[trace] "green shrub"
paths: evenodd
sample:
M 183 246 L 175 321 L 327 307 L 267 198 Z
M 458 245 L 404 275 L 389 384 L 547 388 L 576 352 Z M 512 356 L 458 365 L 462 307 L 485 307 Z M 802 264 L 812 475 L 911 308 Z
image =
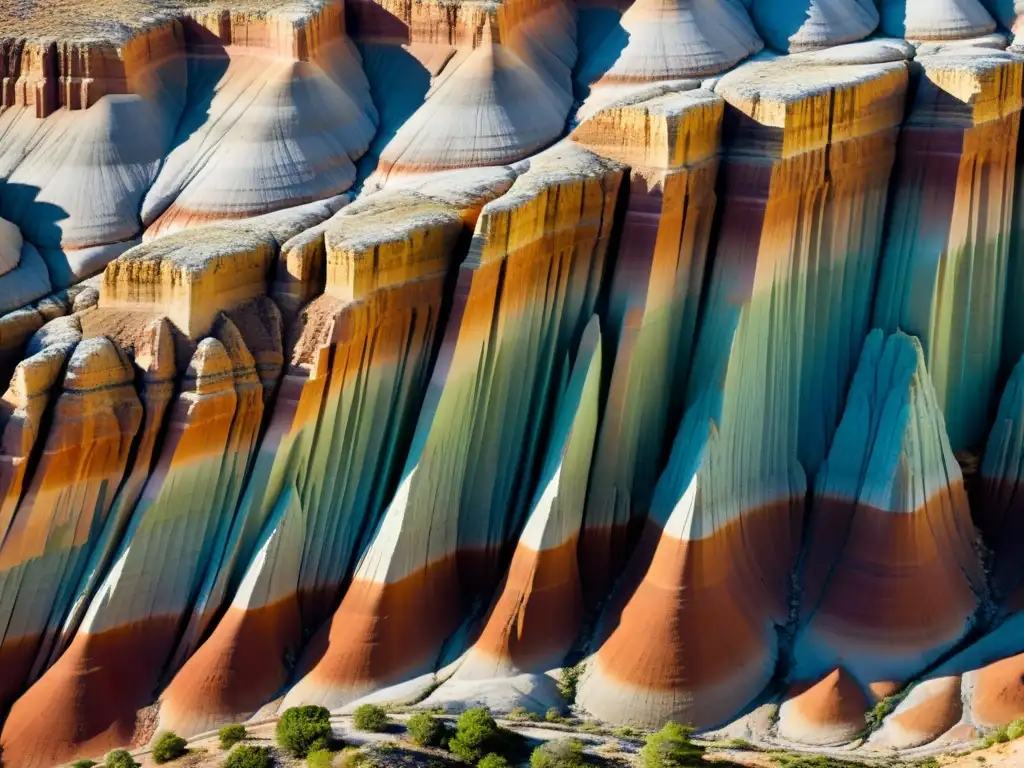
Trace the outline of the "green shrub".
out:
M 342 750 L 338 768 L 358 768 L 367 762 L 367 757 L 362 751 L 355 747 L 346 747 Z
M 561 739 L 554 741 L 547 742 L 536 748 L 530 756 L 530 768 L 582 768 L 587 765 L 583 752 L 583 743 L 576 739 Z
M 139 764 L 135 762 L 131 755 L 127 750 L 120 749 L 112 751 L 106 755 L 104 763 L 104 768 L 138 768 Z
M 504 757 L 495 753 L 489 753 L 482 758 L 477 764 L 477 768 L 509 768 L 509 761 Z
M 698 768 L 705 765 L 703 758 L 704 748 L 692 742 L 691 737 L 694 729 L 671 722 L 665 725 L 659 732 L 649 735 L 641 752 L 641 761 L 643 768 Z
M 334 754 L 330 750 L 324 749 L 320 749 L 309 752 L 306 761 L 308 768 L 332 768 Z
M 1010 740 L 1015 740 L 1024 736 L 1024 718 L 1020 718 L 1010 723 L 1006 728 L 1007 735 Z
M 371 704 L 363 704 L 356 708 L 353 718 L 353 722 L 356 729 L 369 732 L 385 732 L 391 723 L 386 712 L 382 707 Z
M 407 722 L 407 731 L 413 742 L 422 747 L 434 747 L 443 745 L 448 735 L 448 730 L 443 721 L 425 712 L 421 712 L 411 716 Z
M 626 726 L 615 729 L 612 734 L 618 738 L 626 740 L 640 740 L 643 738 L 643 734 L 639 731 L 631 727 Z
M 563 719 L 561 713 L 559 709 L 555 707 L 551 707 L 546 711 L 545 715 L 545 719 L 547 722 L 556 723 L 561 722 Z
M 772 760 L 781 768 L 873 768 L 865 763 L 845 760 L 824 755 L 812 755 L 788 753 L 772 753 Z
M 230 752 L 223 764 L 223 768 L 273 768 L 274 762 L 269 748 L 264 746 L 240 745 Z
M 158 736 L 153 745 L 151 751 L 151 756 L 154 763 L 161 764 L 175 760 L 185 755 L 187 751 L 187 740 L 170 731 L 162 733 Z
M 313 705 L 288 708 L 281 716 L 276 727 L 276 738 L 279 745 L 296 757 L 304 758 L 310 751 L 330 748 L 331 736 L 330 713 L 325 707 Z
M 92 768 L 98 765 L 95 761 L 88 759 L 79 759 L 70 764 L 69 768 Z
M 571 667 L 565 667 L 560 671 L 557 685 L 560 693 L 569 705 L 575 703 L 579 680 L 584 670 L 584 665 L 581 663 Z
M 525 706 L 519 705 L 511 710 L 508 715 L 508 719 L 519 721 L 528 721 L 535 722 L 540 720 L 539 716 L 535 713 L 529 710 Z
M 247 736 L 246 728 L 240 724 L 232 724 L 223 727 L 219 730 L 218 735 L 219 742 L 221 749 L 227 750 L 240 741 L 244 740 Z
M 449 742 L 449 749 L 456 757 L 473 764 L 479 762 L 488 752 L 501 752 L 501 749 L 496 749 L 501 740 L 500 731 L 494 719 L 485 708 L 473 708 L 462 713 L 456 722 L 456 732 Z

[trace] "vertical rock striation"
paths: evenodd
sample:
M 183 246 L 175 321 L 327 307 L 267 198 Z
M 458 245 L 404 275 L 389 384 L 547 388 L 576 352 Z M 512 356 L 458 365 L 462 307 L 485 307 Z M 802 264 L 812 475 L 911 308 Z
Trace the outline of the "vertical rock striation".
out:
M 798 59 L 752 63 L 725 77 L 715 88 L 732 108 L 726 118 L 731 142 L 724 167 L 722 224 L 687 396 L 687 410 L 666 469 L 654 493 L 651 516 L 620 587 L 603 614 L 594 642 L 595 652 L 580 688 L 579 703 L 601 718 L 656 724 L 672 719 L 707 727 L 736 714 L 761 691 L 773 674 L 777 653 L 776 626 L 787 621 L 790 573 L 799 543 L 807 472 L 816 472 L 838 420 L 844 390 L 866 329 L 888 178 L 907 79 L 904 63 L 822 65 L 810 54 Z
M 486 706 L 493 712 L 506 712 L 523 705 L 538 713 L 564 704 L 553 678 L 544 673 L 560 666 L 580 631 L 584 608 L 577 549 L 597 424 L 602 352 L 599 322 L 595 315 L 587 325 L 570 374 L 568 365 L 564 366 L 548 449 L 527 520 L 502 584 L 484 622 L 482 631 L 452 677 L 424 701 L 424 706 L 446 706 L 458 711 L 470 704 Z
M 636 101 L 627 97 L 620 105 L 609 106 L 582 122 L 572 134 L 574 140 L 602 154 L 631 164 L 630 181 L 617 259 L 611 280 L 607 314 L 608 333 L 616 350 L 596 448 L 581 548 L 588 602 L 603 596 L 624 565 L 628 549 L 628 525 L 644 519 L 664 457 L 665 439 L 678 421 L 691 356 L 716 199 L 715 188 L 723 99 L 707 91 L 693 90 Z
M 448 189 L 435 195 L 403 190 L 368 196 L 331 221 L 327 231 L 327 292 L 303 310 L 294 358 L 251 473 L 232 536 L 233 561 L 247 564 L 226 616 L 163 692 L 160 725 L 187 734 L 246 718 L 272 698 L 287 681 L 302 643 L 335 609 L 368 531 L 375 528 L 420 406 L 442 326 L 445 286 L 456 263 L 466 215 L 509 188 L 511 172 L 497 170 L 481 176 L 450 175 L 439 185 Z M 227 562 L 221 569 L 228 575 L 235 567 Z
M 4 670 L 4 688 L 8 696 L 25 683 L 37 654 L 48 651 L 43 640 L 62 625 L 76 584 L 107 517 L 126 466 L 132 442 L 141 420 L 141 408 L 133 387 L 133 371 L 124 353 L 105 337 L 80 341 L 69 356 L 61 391 L 54 405 L 53 420 L 31 480 L 6 528 L 0 552 L 0 616 L 4 630 L 0 646 Z M 49 351 L 66 346 L 62 340 L 47 346 Z
M 1023 62 L 1009 54 L 976 50 L 970 54 L 954 51 L 920 58 L 914 102 L 902 134 L 890 219 L 874 312 L 875 325 L 891 332 L 901 329 L 920 338 L 953 451 L 979 451 L 984 441 L 1001 363 L 1017 140 L 1020 120 Z
M 497 576 L 499 563 L 524 521 L 534 463 L 538 458 L 540 414 L 549 412 L 558 365 L 575 345 L 596 303 L 621 175 L 620 167 L 566 142 L 532 160 L 507 194 L 483 207 L 469 255 L 460 269 L 454 304 L 400 482 L 356 570 L 355 577 L 331 623 L 321 631 L 306 654 L 304 675 L 285 697 L 284 704 L 316 702 L 336 708 L 376 688 L 400 683 L 432 672 L 445 639 L 455 631 L 463 616 L 462 593 L 487 595 Z
M 864 691 L 902 685 L 935 662 L 968 632 L 984 583 L 961 473 L 946 436 L 935 392 L 926 370 L 920 343 L 901 333 L 887 337 L 878 329 L 868 337 L 848 397 L 846 412 L 817 483 L 807 555 L 802 578 L 801 627 L 794 646 L 794 677 L 802 681 L 814 681 L 837 667 Z M 832 741 L 836 735 L 822 723 L 819 729 L 793 724 L 805 741 Z M 863 728 L 863 718 L 848 712 L 847 738 Z

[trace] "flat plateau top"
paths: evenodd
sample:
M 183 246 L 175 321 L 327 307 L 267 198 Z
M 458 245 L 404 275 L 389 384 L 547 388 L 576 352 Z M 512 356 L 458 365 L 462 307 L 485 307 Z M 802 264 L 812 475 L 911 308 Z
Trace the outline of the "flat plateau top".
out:
M 227 10 L 260 15 L 270 12 L 282 15 L 292 15 L 299 21 L 324 5 L 325 0 L 219 0 L 1 0 L 0 5 L 0 39 L 8 37 L 36 40 L 56 40 L 82 42 L 101 41 L 117 43 L 125 41 L 135 32 L 192 9 L 203 11 Z
M 330 0 L 0 0 L 0 40 L 7 38 L 26 39 L 31 41 L 104 42 L 118 44 L 127 40 L 136 32 L 188 11 L 230 11 L 258 16 L 271 13 L 279 17 L 290 17 L 297 22 L 307 18 L 325 5 Z M 503 0 L 448 0 L 445 5 L 500 5 Z

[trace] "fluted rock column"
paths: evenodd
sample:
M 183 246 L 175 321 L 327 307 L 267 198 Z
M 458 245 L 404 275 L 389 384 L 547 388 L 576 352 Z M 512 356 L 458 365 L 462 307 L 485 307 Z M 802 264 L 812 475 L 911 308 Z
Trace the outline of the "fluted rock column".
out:
M 589 490 L 581 549 L 588 603 L 604 597 L 626 561 L 631 523 L 643 523 L 663 460 L 665 438 L 678 422 L 692 351 L 716 198 L 715 187 L 724 100 L 707 91 L 694 90 L 608 106 L 576 127 L 572 139 L 602 154 L 631 164 L 630 183 L 619 249 L 609 294 L 608 329 L 616 350 L 595 453 L 595 468 Z
M 447 281 L 456 262 L 467 215 L 509 188 L 511 173 L 497 170 L 484 174 L 452 174 L 437 185 L 445 192 L 409 191 L 368 195 L 331 221 L 326 230 L 326 292 L 301 313 L 295 355 L 252 470 L 231 538 L 231 554 L 220 567 L 219 582 L 235 590 L 227 615 L 176 676 L 161 698 L 160 726 L 189 734 L 246 718 L 274 696 L 287 681 L 306 634 L 318 628 L 335 609 L 366 535 L 377 523 L 422 400 L 441 327 Z M 240 584 L 232 574 L 238 562 L 245 571 Z M 196 620 L 187 635 L 202 636 Z
M 306 674 L 286 696 L 283 704 L 319 703 L 335 708 L 378 688 L 396 684 L 433 671 L 441 646 L 463 619 L 462 593 L 486 595 L 496 580 L 502 554 L 521 528 L 531 490 L 526 481 L 539 455 L 540 414 L 548 413 L 558 366 L 577 341 L 593 309 L 601 279 L 621 173 L 620 168 L 566 142 L 537 157 L 504 196 L 483 207 L 469 255 L 460 270 L 453 308 L 400 482 L 356 570 L 354 580 L 332 620 L 307 650 Z
M 3 686 L 9 693 L 24 685 L 37 655 L 49 649 L 40 641 L 57 631 L 64 621 L 77 582 L 104 525 L 126 466 L 133 439 L 142 419 L 142 409 L 132 385 L 134 372 L 125 354 L 108 339 L 100 337 L 79 342 L 69 358 L 60 395 L 56 399 L 51 425 L 32 478 L 7 528 L 0 551 L 0 613 L 4 628 L 0 649 L 3 660 Z
M 800 631 L 794 644 L 794 679 L 811 682 L 839 666 L 865 691 L 906 683 L 949 650 L 968 630 L 985 585 L 961 474 L 945 433 L 942 417 L 918 340 L 900 333 L 887 337 L 878 329 L 868 337 L 849 394 L 844 418 L 817 482 L 803 581 Z M 863 718 L 847 711 L 847 722 L 827 722 L 810 713 L 795 716 L 787 725 L 795 737 L 812 743 L 852 738 L 863 726 Z
M 778 653 L 776 627 L 788 620 L 790 577 L 800 540 L 807 472 L 815 472 L 839 418 L 839 408 L 867 322 L 888 179 L 907 80 L 904 63 L 832 66 L 810 56 L 747 65 L 724 77 L 715 90 L 732 106 L 726 117 L 731 139 L 723 170 L 722 224 L 687 396 L 687 410 L 666 469 L 655 490 L 649 521 L 620 586 L 603 614 L 593 643 L 595 651 L 581 684 L 577 703 L 602 719 L 658 725 L 670 719 L 706 727 L 730 719 L 759 694 L 773 674 Z
M 1002 356 L 1008 262 L 1024 62 L 1006 53 L 973 51 L 968 54 L 952 52 L 920 58 L 915 101 L 902 132 L 898 166 L 874 314 L 875 325 L 891 332 L 901 329 L 920 338 L 953 451 L 981 451 L 985 438 Z
M 155 449 L 174 390 L 176 377 L 174 347 L 170 326 L 166 319 L 161 318 L 149 322 L 139 331 L 131 350 L 137 379 L 136 386 L 143 411 L 142 422 L 137 432 L 128 469 L 92 553 L 84 567 L 80 581 L 75 587 L 73 601 L 64 625 L 50 628 L 57 637 L 48 653 L 40 653 L 33 674 L 34 678 L 52 664 L 74 636 L 95 590 L 103 579 L 119 544 L 121 536 L 152 469 Z
M 579 633 L 584 610 L 577 550 L 597 425 L 602 352 L 599 322 L 595 316 L 587 325 L 572 367 L 564 366 L 548 449 L 527 521 L 518 542 L 506 576 L 490 608 L 481 632 L 451 678 L 422 703 L 424 707 L 445 706 L 459 712 L 468 705 L 485 705 L 493 712 L 507 712 L 520 705 L 539 714 L 564 704 L 553 678 L 545 673 L 560 666 Z
M 251 397 L 235 389 L 235 360 L 223 342 L 209 337 L 199 343 L 172 411 L 162 452 L 146 485 L 112 564 L 91 601 L 74 639 L 61 657 L 15 704 L 0 735 L 6 758 L 29 768 L 52 766 L 82 754 L 100 754 L 133 741 L 137 710 L 148 705 L 173 651 L 183 614 L 193 601 L 215 547 L 218 529 L 231 517 L 231 507 L 220 507 L 232 457 L 227 448 L 236 443 L 235 416 L 244 425 L 243 402 L 260 403 L 259 384 L 250 387 Z M 227 338 L 234 345 L 237 340 L 237 330 Z

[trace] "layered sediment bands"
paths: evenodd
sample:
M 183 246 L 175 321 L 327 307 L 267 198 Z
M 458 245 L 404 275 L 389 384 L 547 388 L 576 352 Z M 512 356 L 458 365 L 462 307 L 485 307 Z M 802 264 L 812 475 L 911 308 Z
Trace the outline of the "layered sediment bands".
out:
M 887 36 L 917 41 L 942 41 L 974 38 L 993 32 L 997 26 L 980 0 L 886 0 L 880 0 L 881 32 Z
M 303 666 L 305 674 L 285 698 L 283 707 L 299 702 L 338 707 L 371 690 L 432 672 L 444 641 L 463 618 L 462 594 L 485 593 L 496 581 L 499 558 L 520 528 L 529 502 L 529 480 L 539 457 L 540 421 L 530 415 L 549 412 L 561 362 L 576 344 L 594 307 L 602 273 L 622 171 L 619 166 L 566 142 L 530 160 L 529 167 L 505 195 L 483 207 L 469 255 L 460 268 L 451 313 L 400 482 L 357 568 L 353 582 L 331 622 L 314 639 Z
M 794 644 L 795 678 L 809 681 L 840 663 L 861 685 L 907 682 L 949 650 L 969 629 L 984 583 L 961 473 L 946 436 L 938 403 L 918 340 L 900 333 L 887 337 L 878 329 L 868 336 L 835 440 L 818 478 L 803 583 L 800 631 Z
M 590 94 L 586 101 L 603 105 L 627 91 L 652 82 L 698 78 L 723 72 L 762 48 L 763 44 L 741 3 L 720 3 L 713 0 L 636 0 L 626 10 L 617 24 L 611 25 L 602 42 L 590 52 L 588 58 L 581 60 L 574 77 L 582 95 Z
M 220 309 L 231 309 L 262 294 L 265 290 L 268 271 L 277 252 L 277 242 L 270 233 L 260 229 L 231 226 L 216 226 L 203 229 L 198 235 L 186 231 L 152 241 L 133 248 L 108 266 L 104 273 L 100 307 L 105 310 L 139 310 L 166 316 L 189 338 L 198 339 L 208 334 Z
M 811 744 L 832 744 L 850 741 L 865 730 L 865 714 L 871 707 L 864 688 L 842 668 L 838 668 L 814 684 L 798 684 L 792 687 L 779 709 L 778 731 L 780 736 L 788 740 Z
M 465 25 L 473 30 L 469 40 L 440 49 L 434 35 L 413 27 L 409 50 L 372 50 L 373 67 L 381 84 L 389 83 L 393 74 L 406 73 L 412 77 L 398 93 L 384 95 L 385 129 L 373 153 L 380 158 L 370 183 L 375 186 L 411 174 L 442 170 L 497 165 L 517 161 L 549 145 L 562 135 L 573 100 L 571 73 L 575 60 L 575 15 L 563 0 L 545 4 L 529 0 L 510 0 L 489 10 L 475 5 L 453 9 L 459 27 Z M 419 96 L 423 106 L 413 107 L 428 73 L 432 77 L 429 90 Z M 478 18 L 457 18 L 468 10 Z M 387 104 L 399 98 L 401 103 Z
M 953 450 L 979 450 L 984 441 L 1001 363 L 1017 143 L 1020 122 L 1022 61 L 1007 53 L 974 51 L 969 54 L 954 51 L 922 58 L 913 105 L 902 133 L 890 217 L 875 307 L 875 325 L 891 332 L 900 328 L 920 338 Z
M 32 42 L 20 43 L 20 73 L 13 100 L 0 116 L 0 177 L 6 181 L 0 193 L 0 214 L 19 226 L 26 240 L 39 250 L 35 258 L 45 260 L 53 288 L 64 288 L 98 271 L 142 231 L 137 213 L 169 150 L 186 98 L 186 68 L 182 25 L 177 20 L 150 24 L 118 42 L 66 43 L 52 47 Z M 38 74 L 28 72 L 37 60 Z M 34 103 L 26 94 L 35 89 Z
M 240 462 L 246 430 L 259 421 L 253 417 L 262 404 L 259 383 L 237 335 L 225 321 L 220 329 L 227 344 L 209 337 L 199 344 L 169 418 L 168 430 L 159 458 L 143 490 L 113 562 L 90 602 L 78 631 L 65 652 L 15 704 L 0 735 L 7 759 L 24 766 L 48 766 L 64 762 L 81 752 L 98 754 L 132 739 L 137 709 L 150 703 L 164 667 L 169 662 L 182 616 L 197 596 L 206 568 L 215 561 L 236 500 L 228 498 L 235 476 L 232 468 Z M 38 711 L 50 711 L 54 717 L 42 728 Z
M 293 9 L 259 18 L 244 14 L 198 13 L 185 26 L 185 38 L 190 51 L 188 79 L 189 96 L 171 149 L 140 209 L 143 223 L 155 233 L 165 233 L 211 221 L 244 218 L 343 193 L 355 179 L 354 161 L 367 150 L 376 128 L 377 116 L 356 48 L 345 34 L 342 0 L 327 0 L 301 10 L 297 20 Z
M 998 597 L 1009 597 L 1021 583 L 1024 572 L 1024 549 L 1020 546 L 1024 534 L 1024 476 L 1024 360 L 1014 369 L 1003 393 L 994 424 L 988 438 L 980 473 L 980 478 L 973 501 L 974 519 L 992 552 L 991 579 Z
M 232 571 L 241 563 L 245 574 L 228 611 L 198 652 L 186 663 L 162 697 L 160 725 L 187 734 L 248 717 L 277 693 L 288 679 L 306 631 L 317 628 L 333 612 L 368 531 L 375 528 L 420 407 L 440 333 L 447 280 L 458 259 L 458 243 L 473 212 L 508 189 L 513 174 L 502 168 L 486 174 L 449 174 L 438 186 L 444 190 L 433 195 L 407 190 L 371 195 L 348 208 L 327 227 L 327 292 L 302 311 L 292 367 L 285 378 L 232 532 L 231 559 L 222 564 L 215 594 L 237 583 Z M 208 617 L 191 622 L 189 636 L 201 637 Z M 253 627 L 274 627 L 272 632 L 254 632 Z
M 933 677 L 919 682 L 910 691 L 892 714 L 885 720 L 882 728 L 871 736 L 871 745 L 899 749 L 912 748 L 933 741 L 951 729 L 961 720 L 963 713 L 963 704 L 961 696 L 961 677 L 957 675 Z
M 577 549 L 597 424 L 601 367 L 601 332 L 595 316 L 585 330 L 570 376 L 568 363 L 563 369 L 549 446 L 527 521 L 517 545 L 505 579 L 492 604 L 481 633 L 453 676 L 426 700 L 425 706 L 441 704 L 461 709 L 468 702 L 480 702 L 494 711 L 506 711 L 523 704 L 536 711 L 563 704 L 552 679 L 543 673 L 560 666 L 580 631 L 583 608 Z
M 51 283 L 48 271 L 35 246 L 24 240 L 18 227 L 12 223 L 0 218 L 0 297 L 0 312 L 7 312 L 21 307 L 43 296 L 51 291 Z
M 53 633 L 63 622 L 73 591 L 109 511 L 126 466 L 132 442 L 143 414 L 132 384 L 133 370 L 124 353 L 105 337 L 80 341 L 69 358 L 61 392 L 56 401 L 50 427 L 31 481 L 5 529 L 0 552 L 0 616 L 4 630 L 0 651 L 3 662 L 5 704 L 26 680 L 43 636 Z M 65 344 L 58 343 L 48 348 L 61 348 Z
M 716 198 L 719 141 L 724 101 L 708 91 L 694 90 L 608 107 L 583 122 L 571 135 L 575 141 L 632 166 L 618 255 L 611 281 L 607 315 L 608 330 L 616 350 L 598 438 L 581 547 L 585 586 L 589 602 L 604 596 L 613 579 L 621 572 L 628 552 L 626 530 L 632 520 L 645 517 L 663 460 L 665 438 L 678 422 L 691 354 Z
M 874 0 L 799 0 L 795 2 L 774 2 L 770 0 L 752 0 L 751 15 L 766 43 L 776 50 L 793 53 L 830 47 L 863 39 L 873 32 L 879 24 L 879 14 Z
M 866 326 L 890 163 L 907 80 L 903 63 L 841 66 L 818 65 L 810 53 L 803 58 L 745 65 L 715 87 L 732 108 L 726 115 L 734 150 L 725 157 L 721 229 L 687 395 L 687 410 L 666 469 L 654 492 L 649 522 L 622 581 L 599 623 L 592 658 L 577 699 L 583 708 L 604 719 L 658 724 L 670 719 L 708 727 L 736 714 L 762 690 L 772 676 L 777 656 L 776 626 L 787 620 L 790 573 L 799 543 L 807 471 L 815 471 L 835 426 L 845 385 Z
M 169 322 L 162 318 L 145 323 L 140 332 L 136 326 L 130 326 L 121 337 L 114 337 L 115 341 L 133 357 L 138 394 L 143 410 L 142 422 L 136 435 L 128 471 L 119 489 L 74 594 L 74 600 L 63 625 L 59 627 L 59 633 L 49 655 L 40 652 L 33 677 L 52 664 L 73 638 L 91 598 L 107 571 L 132 513 L 153 468 L 157 443 L 175 387 L 176 376 L 174 343 Z M 106 330 L 113 336 L 111 328 L 93 328 L 93 321 L 102 319 L 103 313 L 93 313 L 84 317 L 86 337 L 93 335 L 95 330 Z
M 62 373 L 67 357 L 74 347 L 73 343 L 48 347 L 26 357 L 17 367 L 0 404 L 0 424 L 2 428 L 0 463 L 0 529 L 6 537 L 23 490 L 29 461 L 36 444 L 43 435 L 43 417 Z

